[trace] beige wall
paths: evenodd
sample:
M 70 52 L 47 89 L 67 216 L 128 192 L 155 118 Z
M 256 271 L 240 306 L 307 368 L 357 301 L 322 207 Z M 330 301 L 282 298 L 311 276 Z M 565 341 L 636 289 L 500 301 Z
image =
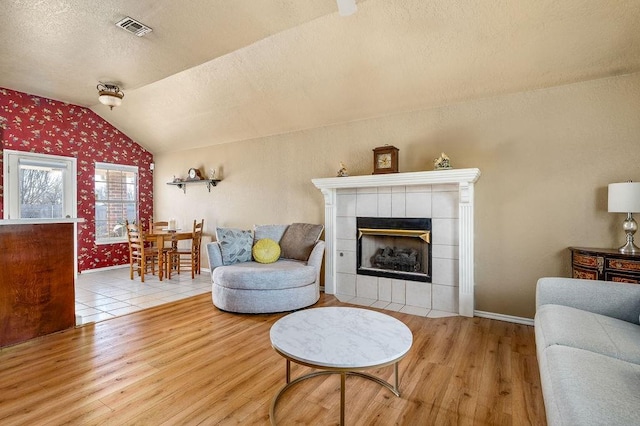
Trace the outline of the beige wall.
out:
M 345 162 L 351 175 L 371 174 L 372 168 L 372 148 L 391 143 L 400 149 L 400 172 L 432 170 L 434 158 L 443 150 L 449 155 L 455 168 L 477 167 L 483 172 L 476 186 L 476 310 L 532 318 L 535 312 L 535 283 L 540 276 L 566 276 L 570 274 L 568 246 L 615 247 L 623 242 L 622 215 L 606 213 L 607 183 L 640 179 L 640 73 L 549 89 L 515 94 L 264 138 L 156 156 L 154 181 L 156 218 L 176 217 L 182 224 L 204 216 L 206 232 L 212 234 L 216 226 L 251 228 L 255 223 L 324 222 L 323 196 L 311 183 L 311 178 L 335 176 L 340 161 Z M 176 188 L 165 185 L 174 175 L 183 176 L 192 165 L 207 170 L 214 165 L 221 172 L 223 181 L 209 193 L 204 185 L 189 185 L 186 195 Z

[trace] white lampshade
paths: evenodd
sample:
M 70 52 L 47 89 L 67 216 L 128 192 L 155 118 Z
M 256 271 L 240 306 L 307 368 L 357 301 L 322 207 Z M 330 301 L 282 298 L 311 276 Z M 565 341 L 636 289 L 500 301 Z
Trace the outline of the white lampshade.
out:
M 356 0 L 337 0 L 338 9 L 340 17 L 341 16 L 347 16 L 351 15 L 357 11 L 357 9 Z
M 112 107 L 117 106 L 115 107 L 120 106 L 122 102 L 122 98 L 118 95 L 114 93 L 108 92 L 102 92 L 99 97 L 99 101 L 103 104 Z
M 636 213 L 640 212 L 640 182 L 625 182 L 623 183 L 613 183 L 608 185 L 608 212 L 629 213 Z

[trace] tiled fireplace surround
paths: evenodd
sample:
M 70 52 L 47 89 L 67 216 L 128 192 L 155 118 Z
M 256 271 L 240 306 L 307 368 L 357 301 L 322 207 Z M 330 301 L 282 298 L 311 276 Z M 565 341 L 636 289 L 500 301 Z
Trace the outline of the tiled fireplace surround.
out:
M 473 222 L 474 213 L 473 186 L 480 176 L 479 169 L 451 169 L 438 171 L 317 179 L 312 181 L 323 193 L 325 200 L 325 240 L 327 245 L 325 264 L 325 292 L 349 299 L 353 298 L 370 301 L 372 306 L 392 308 L 405 305 L 408 310 L 473 316 L 474 307 Z M 426 217 L 432 219 L 432 283 L 369 276 L 356 274 L 356 217 Z

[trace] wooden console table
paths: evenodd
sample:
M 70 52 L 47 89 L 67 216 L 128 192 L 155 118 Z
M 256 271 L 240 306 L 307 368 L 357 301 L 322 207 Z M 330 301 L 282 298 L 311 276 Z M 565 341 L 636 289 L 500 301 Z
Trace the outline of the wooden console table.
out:
M 591 248 L 570 247 L 572 263 L 572 274 L 573 278 L 600 280 L 640 284 L 640 254 L 633 255 L 620 253 L 617 249 Z

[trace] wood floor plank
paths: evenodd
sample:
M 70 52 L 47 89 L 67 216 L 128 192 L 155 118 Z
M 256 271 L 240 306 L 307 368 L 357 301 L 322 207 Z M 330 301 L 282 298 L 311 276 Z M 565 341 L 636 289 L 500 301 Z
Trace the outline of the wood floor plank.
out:
M 0 350 L 0 423 L 4 425 L 61 424 L 103 425 L 165 425 L 182 424 L 207 425 L 268 425 L 270 401 L 284 382 L 285 362 L 271 347 L 269 337 L 270 326 L 285 314 L 263 315 L 241 315 L 222 312 L 215 308 L 207 294 L 36 339 Z M 540 386 L 532 327 L 486 319 L 457 317 L 433 319 L 386 311 L 411 328 L 414 339 L 413 347 L 399 365 L 400 398 L 375 383 L 359 377 L 347 377 L 346 418 L 349 425 L 414 425 L 419 424 L 468 425 L 545 425 L 545 415 Z M 297 384 L 282 395 L 276 410 L 279 424 L 338 424 L 340 392 L 339 375 L 317 377 Z M 369 372 L 389 381 L 393 380 L 393 367 L 384 367 Z M 337 306 L 344 305 L 332 296 L 323 294 L 317 306 Z M 292 377 L 313 371 L 307 367 L 293 365 Z

